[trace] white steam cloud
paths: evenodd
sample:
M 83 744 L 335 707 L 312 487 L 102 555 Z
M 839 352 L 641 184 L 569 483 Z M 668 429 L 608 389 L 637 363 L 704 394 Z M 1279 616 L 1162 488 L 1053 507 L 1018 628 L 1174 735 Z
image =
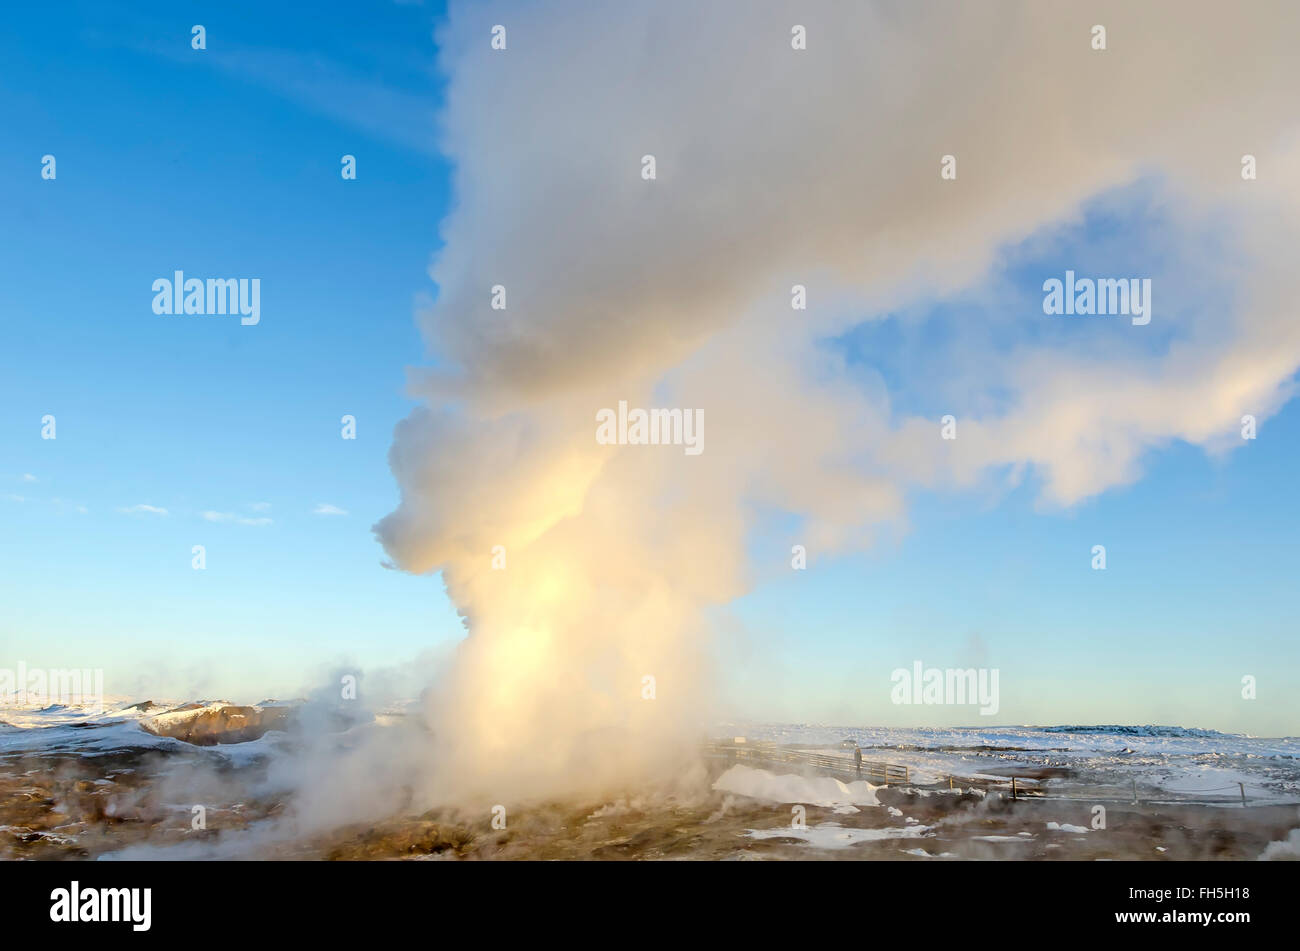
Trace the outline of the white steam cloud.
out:
M 427 404 L 398 426 L 390 458 L 403 500 L 376 530 L 394 563 L 413 572 L 440 571 L 471 632 L 431 693 L 434 796 L 549 795 L 661 769 L 693 738 L 708 705 L 707 612 L 747 589 L 746 539 L 757 511 L 786 511 L 804 519 L 799 540 L 816 556 L 870 544 L 877 533 L 904 520 L 907 490 L 1033 476 L 1047 504 L 1067 505 L 1138 477 L 1144 452 L 1177 439 L 1218 451 L 1234 443 L 1243 413 L 1264 420 L 1288 398 L 1300 356 L 1296 247 L 1300 164 L 1294 96 L 1300 85 L 1300 7 L 1279 1 L 1229 10 L 1211 3 L 740 3 L 552 3 L 454 3 L 438 41 L 449 82 L 441 145 L 456 163 L 455 200 L 431 274 L 440 292 L 420 321 L 439 365 L 413 382 Z M 951 355 L 937 391 L 958 395 L 959 439 L 940 440 L 938 419 L 901 416 L 880 379 L 866 383 L 820 342 L 860 324 L 983 286 L 1003 248 L 1078 220 L 1082 203 L 1148 181 L 1173 232 L 1171 252 L 1197 280 L 1230 289 L 1224 308 L 1199 307 L 1176 287 L 1180 272 L 1158 272 L 1150 327 L 1114 322 L 1106 347 L 1088 349 L 1044 329 L 1041 309 L 989 309 L 990 332 L 924 344 Z M 707 451 L 597 444 L 594 415 L 624 399 L 632 406 L 701 407 L 707 420 Z M 809 310 L 791 311 L 790 287 L 809 287 Z M 1257 155 L 1260 180 L 1242 181 L 1240 159 Z M 940 158 L 957 156 L 957 180 L 940 180 Z M 1092 25 L 1106 25 L 1108 50 L 1091 49 Z M 792 25 L 807 27 L 807 50 L 791 50 Z M 507 50 L 490 48 L 493 25 L 507 27 Z M 657 180 L 640 177 L 644 154 L 656 156 Z M 507 288 L 507 309 L 490 308 L 493 285 Z M 1158 267 L 1136 261 L 1121 277 Z

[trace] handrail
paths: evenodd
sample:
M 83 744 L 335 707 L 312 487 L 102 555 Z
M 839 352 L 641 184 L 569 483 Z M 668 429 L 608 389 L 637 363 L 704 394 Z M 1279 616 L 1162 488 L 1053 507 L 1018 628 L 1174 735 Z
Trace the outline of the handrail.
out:
M 855 762 L 844 757 L 831 756 L 785 747 L 763 744 L 742 745 L 736 744 L 710 744 L 705 748 L 712 752 L 725 754 L 734 761 L 745 760 L 761 762 L 776 762 L 806 765 L 841 774 L 851 779 L 865 779 L 877 785 L 910 784 L 910 768 L 902 765 L 863 760 L 859 771 Z

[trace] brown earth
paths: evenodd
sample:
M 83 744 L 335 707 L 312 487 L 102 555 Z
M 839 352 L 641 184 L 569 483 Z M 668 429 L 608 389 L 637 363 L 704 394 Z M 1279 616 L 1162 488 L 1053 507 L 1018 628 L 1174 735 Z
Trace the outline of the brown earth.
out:
M 1300 823 L 1296 806 L 1239 808 L 1106 804 L 1106 829 L 1092 829 L 1094 803 L 933 794 L 923 797 L 895 787 L 878 791 L 882 805 L 845 815 L 817 806 L 805 806 L 807 827 L 833 824 L 849 829 L 902 830 L 910 817 L 929 830 L 923 837 L 883 838 L 833 850 L 814 847 L 801 840 L 797 831 L 760 840 L 748 832 L 791 828 L 791 807 L 713 792 L 705 781 L 694 795 L 614 797 L 510 807 L 504 829 L 493 829 L 490 807 L 474 815 L 448 809 L 348 826 L 321 835 L 288 839 L 249 835 L 254 824 L 292 813 L 290 801 L 253 794 L 264 772 L 260 766 L 213 766 L 206 754 L 129 750 L 102 755 L 32 755 L 0 758 L 0 857 L 11 859 L 87 859 L 133 846 L 187 846 L 182 855 L 204 856 L 203 846 L 223 846 L 223 853 L 265 858 L 348 860 L 425 859 L 491 860 L 856 859 L 882 860 L 973 859 L 1093 860 L 1102 859 L 1252 859 Z M 1091 829 L 1085 834 L 1047 830 L 1048 821 Z M 193 805 L 204 806 L 206 829 L 194 829 Z M 1010 837 L 1013 841 L 986 841 L 982 836 Z

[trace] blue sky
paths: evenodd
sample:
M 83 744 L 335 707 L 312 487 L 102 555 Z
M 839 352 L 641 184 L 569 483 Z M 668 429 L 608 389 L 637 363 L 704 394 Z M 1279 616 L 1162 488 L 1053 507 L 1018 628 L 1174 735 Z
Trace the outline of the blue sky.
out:
M 423 362 L 424 350 L 411 316 L 415 296 L 435 290 L 424 273 L 449 196 L 447 166 L 403 135 L 381 136 L 362 117 L 365 102 L 312 102 L 296 93 L 295 56 L 318 58 L 320 70 L 391 88 L 396 132 L 421 118 L 395 112 L 407 97 L 432 113 L 438 101 L 430 8 L 378 7 L 345 32 L 333 21 L 226 4 L 198 13 L 156 3 L 146 14 L 85 3 L 74 10 L 18 11 L 0 43 L 5 124 L 12 139 L 1 157 L 6 228 L 2 286 L 6 359 L 0 380 L 2 469 L 0 628 L 6 654 L 47 666 L 104 666 L 110 691 L 295 691 L 315 666 L 331 662 L 395 663 L 462 630 L 437 581 L 384 570 L 369 526 L 397 502 L 385 459 L 393 426 L 412 406 L 403 393 L 405 365 Z M 177 267 L 193 275 L 260 276 L 263 312 L 278 315 L 252 328 L 219 319 L 169 322 L 149 311 L 148 287 Z M 215 65 L 214 47 L 239 49 L 266 67 L 255 72 Z M 273 519 L 269 526 L 206 522 L 204 510 Z M 51 183 L 29 173 L 44 153 L 57 156 L 58 178 Z M 358 180 L 345 182 L 338 174 L 343 153 L 358 156 Z M 209 51 L 190 50 L 190 25 L 208 26 Z M 46 413 L 56 415 L 57 440 L 32 439 Z M 207 545 L 207 570 L 192 571 L 189 552 L 194 544 Z M 117 511 L 140 503 L 168 509 L 166 517 Z M 340 439 L 342 415 L 357 417 L 357 440 Z M 345 509 L 348 516 L 312 515 L 321 502 Z
M 255 4 L 110 6 L 15 9 L 0 39 L 0 200 L 5 228 L 0 267 L 0 647 L 7 665 L 103 667 L 111 694 L 223 695 L 245 700 L 299 691 L 334 664 L 396 665 L 464 634 L 438 580 L 389 570 L 369 528 L 398 502 L 386 461 L 393 426 L 415 405 L 404 393 L 406 367 L 432 362 L 412 318 L 417 299 L 437 293 L 426 271 L 454 196 L 450 168 L 437 152 L 434 119 L 444 90 L 434 67 L 437 4 L 366 6 L 364 13 L 276 11 Z M 1165 722 L 1274 735 L 1296 733 L 1300 664 L 1294 479 L 1300 447 L 1300 413 L 1292 403 L 1261 427 L 1259 439 L 1218 458 L 1176 441 L 1148 455 L 1141 479 L 1064 510 L 1042 506 L 1033 477 L 1017 487 L 950 493 L 912 492 L 907 531 L 871 550 L 795 573 L 771 554 L 781 526 L 763 526 L 752 545 L 756 590 L 717 614 L 726 699 L 751 716 L 843 722 L 949 724 L 979 717 L 883 704 L 879 672 L 920 660 L 938 666 L 990 665 L 1002 669 L 1002 722 Z M 980 343 L 998 343 L 1012 314 L 1033 314 L 1039 282 L 1075 263 L 1146 261 L 1157 273 L 1166 255 L 1214 253 L 1213 245 L 1171 251 L 1158 186 L 1145 182 L 1097 203 L 1079 220 L 1006 251 L 982 291 L 875 321 L 824 345 L 842 352 L 867 384 L 882 379 L 903 411 L 942 415 L 942 366 L 925 366 L 925 334 L 973 333 Z M 152 314 L 150 283 L 180 268 L 195 276 L 260 277 L 263 321 L 250 329 L 228 319 L 172 319 Z M 1231 288 L 1189 286 L 1178 306 L 1212 308 L 1229 300 Z M 1102 346 L 1103 324 L 1072 324 L 1079 348 Z M 1239 699 L 1242 674 L 1260 677 L 1260 700 Z M 209 50 L 190 50 L 190 25 L 206 25 Z M 1107 545 L 1108 570 L 1089 570 L 1092 545 Z M 340 179 L 341 155 L 357 156 L 358 180 Z M 342 415 L 357 417 L 358 439 L 340 439 Z M 39 438 L 43 415 L 57 417 L 57 440 Z M 193 544 L 206 545 L 207 570 L 191 570 Z M 39 177 L 45 153 L 57 158 L 57 180 Z M 1153 332 L 1140 345 L 1161 348 L 1170 341 Z M 313 514 L 324 503 L 348 514 Z M 168 514 L 123 511 L 144 504 Z

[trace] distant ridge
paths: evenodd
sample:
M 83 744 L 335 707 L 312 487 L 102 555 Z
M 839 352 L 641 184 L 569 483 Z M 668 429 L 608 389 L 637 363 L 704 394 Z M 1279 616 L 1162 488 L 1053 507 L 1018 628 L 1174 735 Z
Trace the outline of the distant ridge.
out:
M 1145 725 L 1073 725 L 1041 726 L 1032 728 L 1045 733 L 1062 734 L 1070 733 L 1157 737 L 1186 737 L 1197 738 L 1220 737 L 1241 737 L 1245 734 L 1227 734 L 1213 730 L 1175 726 Z

